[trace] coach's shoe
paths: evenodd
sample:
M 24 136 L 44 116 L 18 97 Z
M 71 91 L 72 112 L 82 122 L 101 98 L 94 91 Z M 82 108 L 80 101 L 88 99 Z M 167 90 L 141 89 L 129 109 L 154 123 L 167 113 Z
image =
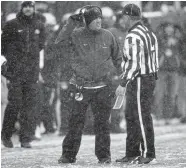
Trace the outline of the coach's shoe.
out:
M 99 160 L 98 163 L 103 164 L 110 164 L 111 163 L 111 159 L 109 158 L 103 158 Z
M 116 162 L 121 163 L 130 163 L 136 159 L 137 158 L 139 157 L 128 157 L 126 156 L 120 159 L 117 159 Z
M 32 148 L 31 144 L 28 142 L 21 142 L 21 147 L 24 148 Z
M 76 159 L 74 158 L 68 158 L 63 156 L 62 155 L 58 161 L 59 164 L 64 163 L 75 163 L 76 161 Z
M 2 136 L 1 140 L 2 140 L 3 145 L 8 148 L 13 148 L 13 144 L 11 140 L 11 138 L 7 138 L 3 136 Z
M 141 156 L 139 157 L 135 160 L 132 162 L 130 163 L 137 164 L 146 164 L 151 163 L 152 164 L 156 164 L 157 162 L 155 158 L 146 157 L 146 158 Z

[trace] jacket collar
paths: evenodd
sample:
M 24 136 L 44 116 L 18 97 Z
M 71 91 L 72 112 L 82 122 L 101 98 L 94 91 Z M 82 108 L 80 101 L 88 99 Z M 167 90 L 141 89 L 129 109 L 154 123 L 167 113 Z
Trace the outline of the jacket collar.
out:
M 91 35 L 95 35 L 100 34 L 102 27 L 101 29 L 97 31 L 89 29 L 86 25 L 85 29 L 87 33 Z
M 140 22 L 142 21 L 139 21 L 133 25 L 128 31 L 129 32 L 133 30 L 135 28 L 140 25 L 144 25 Z
M 32 24 L 32 20 L 33 21 L 35 17 L 35 12 L 34 15 L 31 17 L 29 17 L 25 15 L 21 12 L 19 12 L 16 17 L 17 17 L 17 18 L 21 23 L 26 24 Z

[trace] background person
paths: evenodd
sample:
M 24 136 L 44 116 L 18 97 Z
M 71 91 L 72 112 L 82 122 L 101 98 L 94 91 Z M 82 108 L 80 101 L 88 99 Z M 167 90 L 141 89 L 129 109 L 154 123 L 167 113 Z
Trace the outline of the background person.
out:
M 69 43 L 66 43 L 66 45 L 63 44 L 62 45 L 60 41 L 56 46 L 57 52 L 56 52 L 58 60 L 59 68 L 58 67 L 59 81 L 59 95 L 61 104 L 60 105 L 60 115 L 59 117 L 60 121 L 59 136 L 66 134 L 68 129 L 68 124 L 70 111 L 72 106 L 71 103 L 71 99 L 69 99 L 68 91 L 69 81 L 72 75 L 72 69 L 70 63 L 70 58 L 71 52 L 69 47 Z M 73 13 L 67 13 L 62 17 L 62 21 L 61 28 L 66 24 L 69 18 L 72 14 Z M 69 41 L 70 43 L 70 40 Z
M 113 27 L 112 27 L 108 29 L 114 36 L 116 40 L 119 45 L 119 54 L 121 57 L 121 58 L 125 57 L 123 55 L 123 45 L 127 32 L 125 25 L 122 24 L 122 12 L 117 12 L 116 15 L 116 21 Z M 125 110 L 125 102 L 127 101 L 124 101 L 124 103 L 121 108 L 122 109 L 116 110 L 112 110 L 111 121 L 111 128 L 112 132 L 116 133 L 125 132 L 125 127 L 121 127 L 122 122 L 125 123 L 125 119 L 123 111 Z M 119 84 L 120 81 L 116 71 L 115 78 L 113 78 L 113 83 L 115 89 Z
M 1 127 L 2 129 L 2 125 L 4 117 L 4 112 L 6 108 L 8 101 L 8 91 L 7 84 L 8 82 L 6 78 L 2 75 L 1 76 Z M 0 59 L 1 58 L 0 62 L 1 60 L 1 72 L 5 71 L 6 67 L 6 63 L 7 61 L 5 57 L 1 55 Z
M 59 30 L 55 28 L 58 27 L 55 16 L 53 14 L 49 13 L 43 13 L 43 15 L 46 19 L 46 20 L 45 24 L 47 37 L 46 38 L 44 54 L 44 65 L 42 69 L 41 70 L 41 78 L 43 78 L 43 82 L 40 82 L 40 100 L 41 98 L 40 108 L 41 122 L 43 122 L 43 127 L 44 125 L 45 130 L 44 134 L 50 133 L 54 133 L 55 131 L 54 124 L 55 126 L 56 120 L 56 116 L 55 107 L 56 103 L 55 98 L 56 100 L 56 90 L 58 78 L 57 73 L 58 66 L 58 61 L 55 56 L 56 50 L 54 42 L 56 37 L 56 32 Z
M 159 40 L 159 46 L 161 46 L 159 52 L 160 65 L 159 78 L 160 80 L 157 81 L 157 85 L 155 90 L 154 111 L 157 115 L 159 118 L 163 118 L 165 119 L 165 123 L 168 124 L 171 120 L 172 119 L 179 116 L 180 115 L 178 111 L 179 107 L 178 100 L 180 82 L 179 73 L 181 63 L 181 59 L 182 55 L 184 55 L 182 51 L 182 46 L 179 44 L 184 44 L 182 39 L 183 33 L 181 27 L 177 25 L 170 22 L 166 22 L 164 23 L 163 23 L 158 27 L 157 36 Z
M 21 5 L 21 11 L 17 14 L 16 19 L 7 22 L 2 30 L 2 54 L 6 57 L 7 61 L 7 69 L 5 73 L 4 71 L 4 76 L 10 81 L 8 89 L 9 89 L 8 98 L 8 104 L 5 113 L 2 130 L 1 138 L 4 145 L 6 147 L 12 148 L 13 146 L 11 139 L 15 123 L 19 113 L 19 120 L 21 127 L 19 139 L 21 143 L 21 147 L 29 148 L 31 147 L 30 142 L 34 134 L 36 123 L 35 125 L 35 121 L 37 98 L 38 91 L 37 87 L 37 83 L 39 74 L 39 52 L 43 49 L 45 40 L 45 32 L 44 25 L 39 21 L 35 17 L 35 3 L 31 1 L 24 1 Z

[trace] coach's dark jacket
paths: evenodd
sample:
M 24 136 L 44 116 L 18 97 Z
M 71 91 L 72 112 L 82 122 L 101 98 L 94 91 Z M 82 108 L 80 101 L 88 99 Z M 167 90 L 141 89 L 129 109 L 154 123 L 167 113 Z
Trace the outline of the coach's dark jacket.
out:
M 1 51 L 3 55 L 7 58 L 7 70 L 4 74 L 10 81 L 15 82 L 35 83 L 38 79 L 39 67 L 39 53 L 44 47 L 45 38 L 44 25 L 38 19 L 37 20 L 35 15 L 30 19 L 21 12 L 19 13 L 18 13 L 16 18 L 6 23 L 2 30 L 2 38 L 1 45 L 2 49 Z
M 84 86 L 88 85 L 89 86 L 95 86 L 105 84 L 109 84 L 111 81 L 113 72 L 115 72 L 115 67 L 119 69 L 120 67 L 120 63 L 121 59 L 118 54 L 119 52 L 119 47 L 113 35 L 108 30 L 102 29 L 98 31 L 93 31 L 85 27 L 75 28 L 73 21 L 69 21 L 63 28 L 58 37 L 59 41 L 63 42 L 64 46 L 65 45 L 69 44 L 69 48 L 71 46 L 72 49 L 71 60 L 72 69 L 74 70 L 74 75 L 70 82 L 78 84 L 82 84 L 84 81 Z

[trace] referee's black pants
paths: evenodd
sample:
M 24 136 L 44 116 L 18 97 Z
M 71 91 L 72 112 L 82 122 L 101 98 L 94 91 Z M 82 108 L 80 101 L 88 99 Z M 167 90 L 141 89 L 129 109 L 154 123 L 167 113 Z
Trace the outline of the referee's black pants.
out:
M 68 133 L 64 139 L 62 146 L 63 150 L 62 152 L 62 156 L 68 158 L 72 159 L 76 159 L 76 156 L 79 150 L 80 145 L 85 121 L 86 115 L 85 116 L 89 104 L 91 104 L 91 108 L 93 113 L 94 119 L 95 144 L 95 154 L 100 161 L 103 158 L 109 158 L 111 157 L 110 150 L 110 122 L 109 120 L 111 112 L 111 91 L 110 87 L 106 86 L 105 87 L 97 89 L 83 89 L 82 91 L 83 97 L 84 97 L 82 101 L 74 101 L 73 108 L 70 118 L 69 123 Z
M 127 98 L 125 115 L 126 119 L 127 127 L 126 150 L 126 156 L 129 157 L 135 157 L 139 156 L 155 158 L 154 136 L 154 131 L 152 118 L 150 112 L 153 99 L 153 93 L 155 86 L 155 77 L 153 76 L 146 76 L 144 77 L 137 77 L 128 85 L 126 94 Z

